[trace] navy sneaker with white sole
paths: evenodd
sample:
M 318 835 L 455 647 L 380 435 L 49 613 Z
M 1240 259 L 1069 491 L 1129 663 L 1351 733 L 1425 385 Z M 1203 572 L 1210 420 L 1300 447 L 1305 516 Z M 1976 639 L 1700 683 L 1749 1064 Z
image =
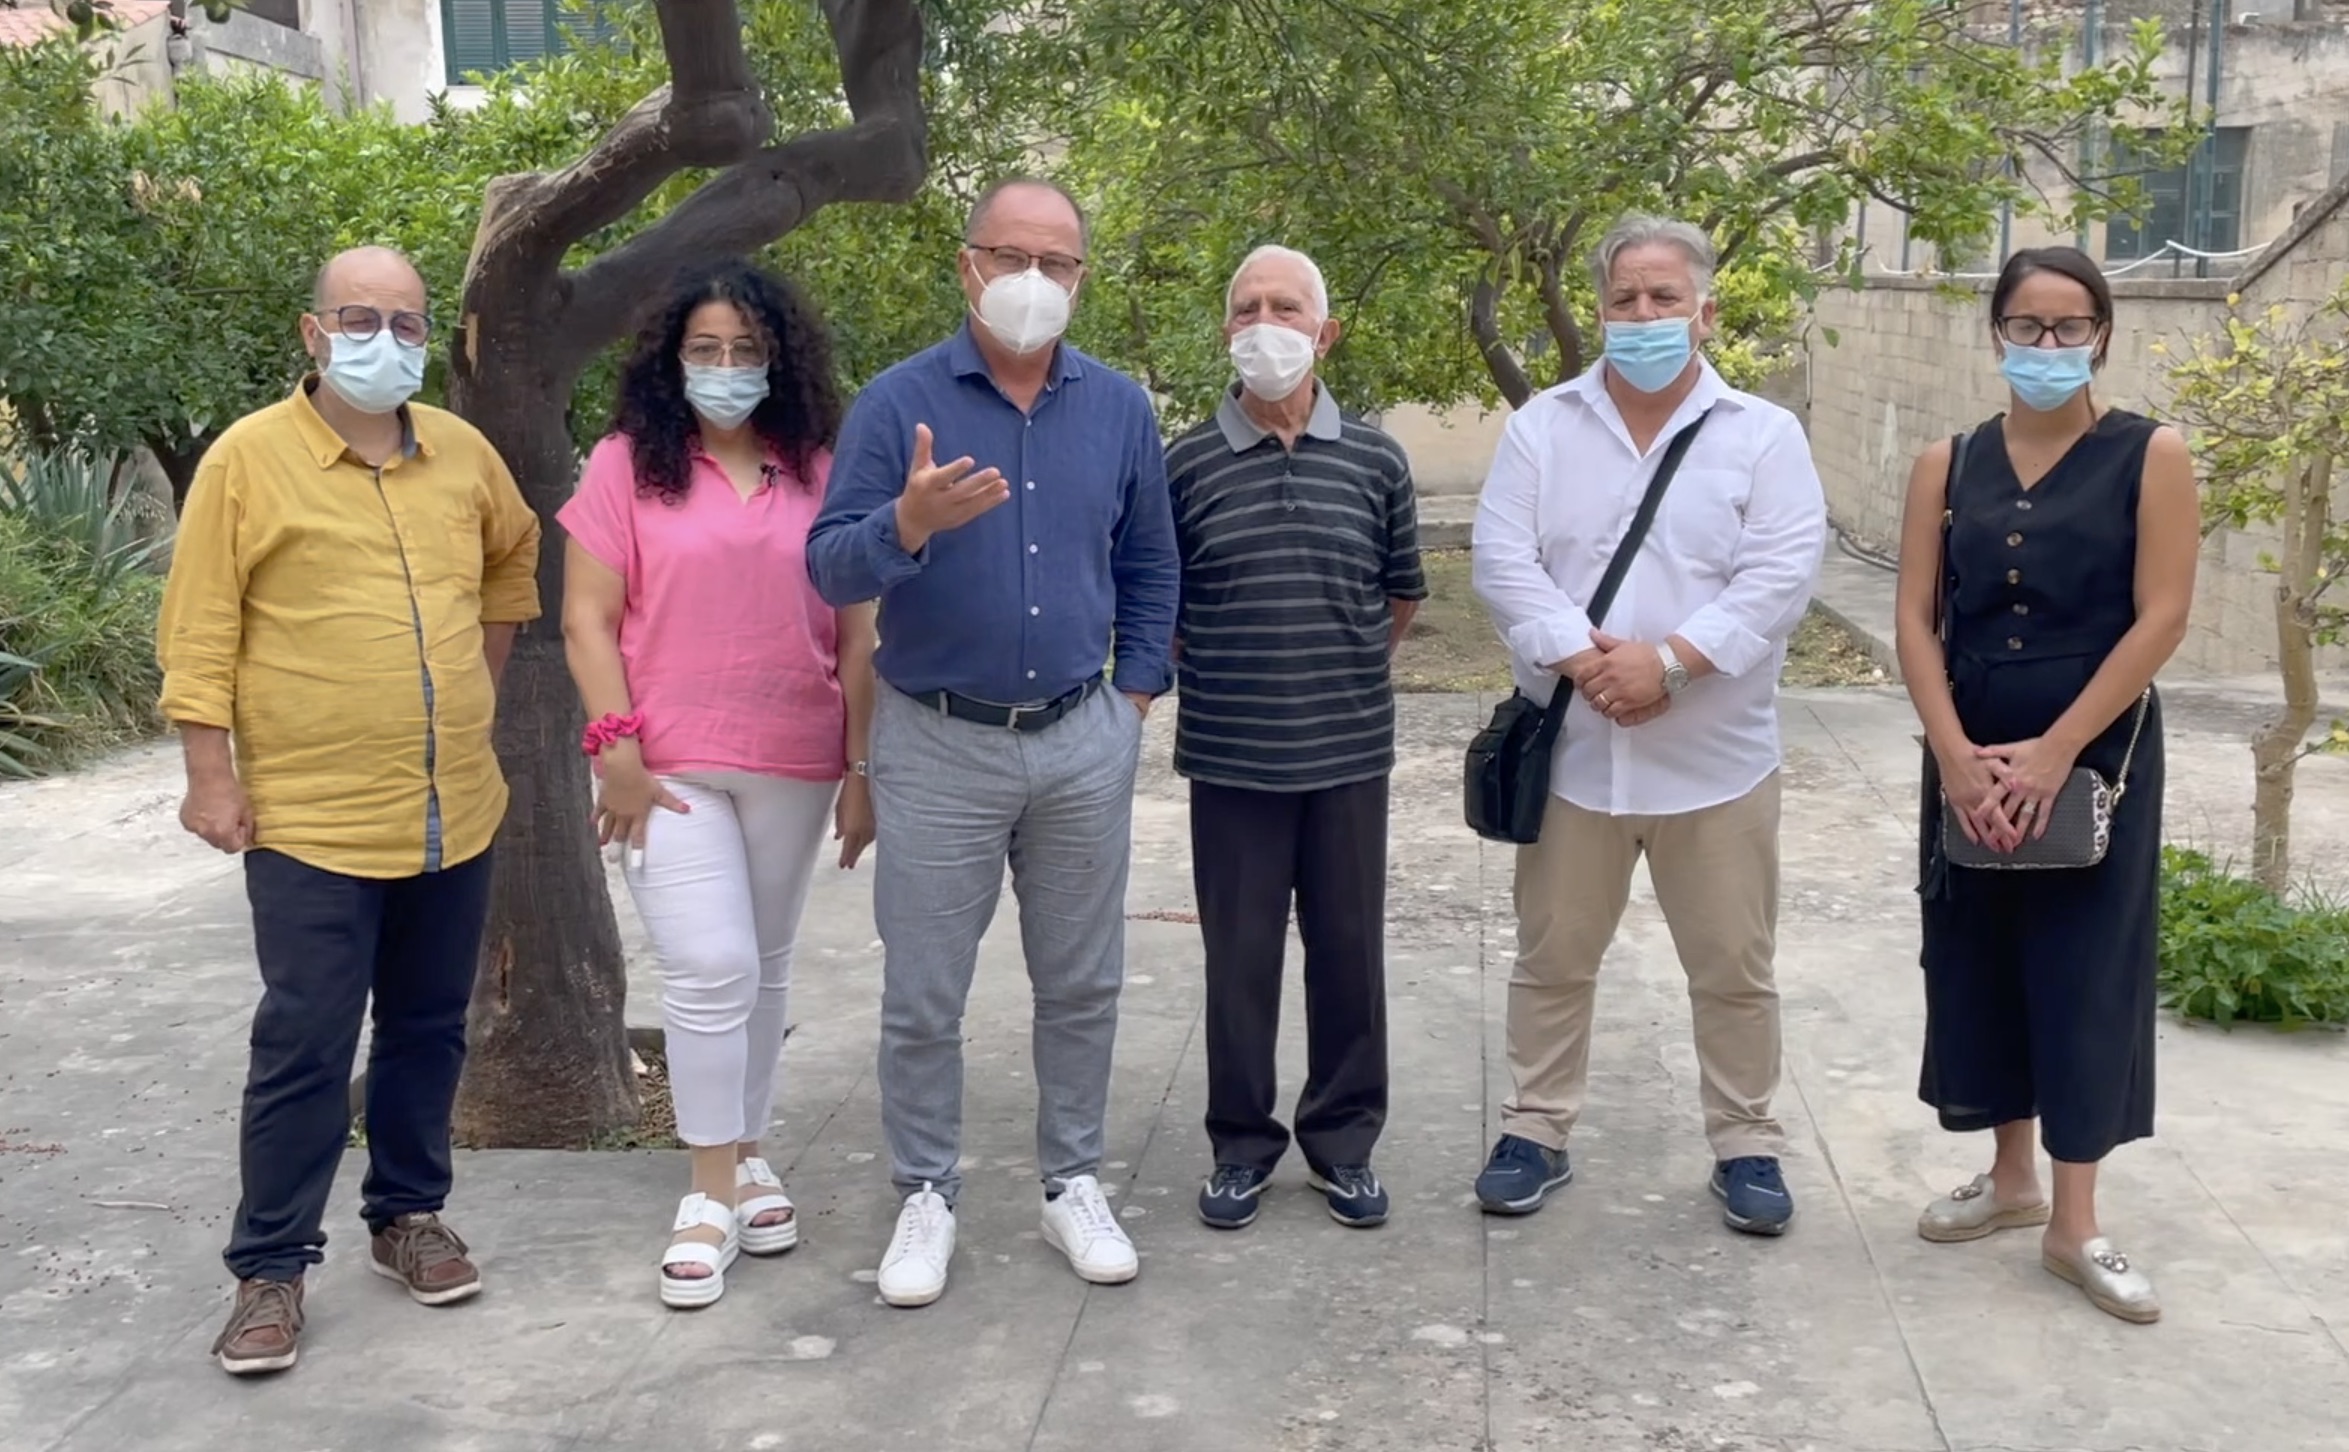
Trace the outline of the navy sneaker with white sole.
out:
M 1333 1166 L 1326 1171 L 1312 1170 L 1309 1181 L 1313 1188 L 1324 1193 L 1331 1216 L 1341 1224 L 1356 1228 L 1369 1228 L 1383 1224 L 1388 1217 L 1390 1206 L 1389 1194 L 1367 1164 Z
M 1197 1206 L 1199 1218 L 1208 1226 L 1219 1229 L 1239 1229 L 1252 1222 L 1259 1210 L 1259 1198 L 1269 1184 L 1269 1171 L 1239 1165 L 1219 1164 L 1200 1192 Z
M 1553 1191 L 1571 1182 L 1573 1171 L 1565 1149 L 1551 1150 L 1519 1135 L 1503 1134 L 1497 1142 L 1484 1169 L 1475 1182 L 1475 1193 L 1482 1209 L 1490 1214 L 1523 1215 L 1537 1211 Z
M 1775 1157 L 1745 1156 L 1717 1163 L 1710 1179 L 1710 1190 L 1725 1203 L 1724 1220 L 1730 1228 L 1748 1234 L 1768 1236 L 1783 1235 L 1794 1212 L 1793 1202 L 1782 1177 L 1779 1161 Z

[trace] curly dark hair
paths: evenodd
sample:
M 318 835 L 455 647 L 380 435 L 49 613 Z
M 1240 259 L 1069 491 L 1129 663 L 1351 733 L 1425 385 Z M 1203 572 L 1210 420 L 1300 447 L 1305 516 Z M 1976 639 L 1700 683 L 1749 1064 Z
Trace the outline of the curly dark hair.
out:
M 689 443 L 698 432 L 698 419 L 685 395 L 680 355 L 690 315 L 705 302 L 722 301 L 735 305 L 769 345 L 769 393 L 750 416 L 750 428 L 785 460 L 805 487 L 812 487 L 810 464 L 815 453 L 834 444 L 843 412 L 834 378 L 830 335 L 816 309 L 792 282 L 738 259 L 692 268 L 680 276 L 668 303 L 652 316 L 620 374 L 612 429 L 629 438 L 638 489 L 673 503 L 682 498 L 691 481 Z

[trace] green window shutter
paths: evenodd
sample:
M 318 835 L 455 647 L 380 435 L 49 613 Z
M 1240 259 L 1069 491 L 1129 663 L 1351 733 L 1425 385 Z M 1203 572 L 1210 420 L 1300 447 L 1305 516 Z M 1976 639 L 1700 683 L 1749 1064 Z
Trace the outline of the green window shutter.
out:
M 441 0 L 444 53 L 449 84 L 465 84 L 475 75 L 496 72 L 507 63 L 504 53 L 501 0 Z

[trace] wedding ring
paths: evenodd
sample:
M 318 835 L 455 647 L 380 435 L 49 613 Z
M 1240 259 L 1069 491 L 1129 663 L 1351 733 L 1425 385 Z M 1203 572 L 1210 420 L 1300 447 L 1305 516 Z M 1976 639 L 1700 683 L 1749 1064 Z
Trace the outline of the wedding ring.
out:
M 1602 707 L 1606 707 L 1609 703 L 1609 699 L 1608 694 L 1602 691 L 1597 695 L 1597 703 Z
M 2035 815 L 2038 804 L 2034 801 L 2025 801 L 2019 809 L 2019 815 L 2026 817 Z

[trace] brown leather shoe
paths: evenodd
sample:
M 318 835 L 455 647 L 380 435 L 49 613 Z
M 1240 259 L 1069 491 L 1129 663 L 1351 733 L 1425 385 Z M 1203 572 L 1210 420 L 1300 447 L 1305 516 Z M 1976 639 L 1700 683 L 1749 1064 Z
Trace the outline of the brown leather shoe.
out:
M 218 1364 L 231 1375 L 253 1375 L 290 1369 L 298 1358 L 298 1338 L 303 1325 L 303 1281 L 298 1278 L 291 1281 L 247 1280 L 238 1284 L 235 1307 L 225 1328 L 210 1349 Z
M 405 1214 L 372 1235 L 370 1268 L 376 1273 L 403 1284 L 412 1298 L 421 1304 L 437 1306 L 468 1299 L 481 1291 L 479 1271 L 468 1258 L 468 1246 L 433 1213 Z

